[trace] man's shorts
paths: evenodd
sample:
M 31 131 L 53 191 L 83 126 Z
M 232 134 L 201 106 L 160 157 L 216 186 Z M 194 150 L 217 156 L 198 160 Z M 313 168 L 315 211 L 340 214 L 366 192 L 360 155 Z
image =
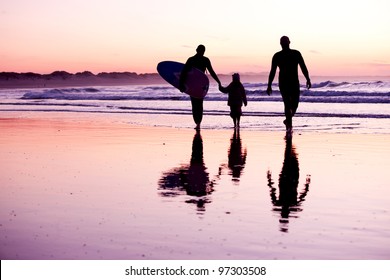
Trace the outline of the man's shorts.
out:
M 282 85 L 279 84 L 279 88 L 282 96 L 285 107 L 291 109 L 295 110 L 298 106 L 300 97 L 300 87 L 299 82 L 298 84 Z

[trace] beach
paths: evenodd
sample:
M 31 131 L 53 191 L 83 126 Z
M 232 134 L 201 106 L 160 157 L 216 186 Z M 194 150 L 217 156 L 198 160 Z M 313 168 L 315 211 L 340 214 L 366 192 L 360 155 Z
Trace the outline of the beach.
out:
M 90 259 L 95 260 L 235 260 L 388 260 L 390 256 L 390 192 L 387 173 L 390 167 L 390 134 L 371 125 L 369 121 L 360 127 L 355 123 L 363 123 L 367 118 L 348 120 L 349 128 L 339 118 L 331 122 L 330 129 L 316 129 L 320 118 L 303 116 L 297 119 L 297 127 L 291 141 L 285 139 L 281 115 L 243 117 L 243 126 L 238 132 L 233 129 L 228 114 L 204 115 L 204 127 L 198 132 L 192 128 L 192 117 L 188 114 L 109 113 L 42 110 L 10 110 L 8 102 L 0 114 L 0 165 L 2 170 L 0 178 L 0 259 L 5 260 L 35 259 L 76 260 Z M 372 119 L 372 123 L 388 124 L 388 118 Z M 338 123 L 343 129 L 334 128 Z
M 48 279 L 122 279 L 134 280 L 223 279 L 268 280 L 293 279 L 388 279 L 390 274 L 390 186 L 387 174 L 390 168 L 390 36 L 385 36 L 390 25 L 390 1 L 317 1 L 312 3 L 292 1 L 199 1 L 195 3 L 179 1 L 4 1 L 1 6 L 0 129 L 0 259 L 2 280 Z

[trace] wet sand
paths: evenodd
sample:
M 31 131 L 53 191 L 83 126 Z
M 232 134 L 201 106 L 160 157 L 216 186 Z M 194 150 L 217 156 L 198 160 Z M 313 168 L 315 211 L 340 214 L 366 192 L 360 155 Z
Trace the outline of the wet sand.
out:
M 194 130 L 147 126 L 135 126 L 127 123 L 123 116 L 106 118 L 91 114 L 37 113 L 8 113 L 0 113 L 0 233 L 0 258 L 4 260 L 21 259 L 76 259 L 146 259 L 223 259 L 294 259 L 305 260 L 374 259 L 390 259 L 390 192 L 388 178 L 390 167 L 390 135 L 378 134 L 295 132 L 292 141 L 285 141 L 283 132 L 242 129 L 238 134 L 232 129 L 211 130 L 205 128 L 198 133 Z

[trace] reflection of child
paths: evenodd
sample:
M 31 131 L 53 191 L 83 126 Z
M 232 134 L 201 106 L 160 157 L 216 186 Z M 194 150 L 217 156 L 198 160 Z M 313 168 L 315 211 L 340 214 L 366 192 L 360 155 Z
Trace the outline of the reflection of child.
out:
M 240 77 L 238 73 L 236 73 L 232 75 L 232 82 L 226 87 L 221 86 L 220 85 L 219 90 L 224 93 L 228 93 L 228 106 L 230 106 L 230 115 L 233 120 L 234 124 L 235 127 L 239 127 L 240 119 L 242 112 L 241 108 L 243 103 L 246 107 L 247 106 L 247 102 L 246 95 L 244 87 L 240 81 Z

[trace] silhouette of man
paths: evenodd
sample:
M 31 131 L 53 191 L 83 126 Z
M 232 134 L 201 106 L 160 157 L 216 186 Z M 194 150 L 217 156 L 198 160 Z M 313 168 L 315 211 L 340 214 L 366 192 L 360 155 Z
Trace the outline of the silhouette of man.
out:
M 292 133 L 292 118 L 295 114 L 298 107 L 300 95 L 300 86 L 298 76 L 298 64 L 300 67 L 302 72 L 306 79 L 306 85 L 307 89 L 311 89 L 311 84 L 308 71 L 300 51 L 290 49 L 290 41 L 287 36 L 283 36 L 280 40 L 282 51 L 275 53 L 272 59 L 272 63 L 271 70 L 269 75 L 267 93 L 269 96 L 272 92 L 272 83 L 274 79 L 277 67 L 279 67 L 279 87 L 284 103 L 284 110 L 286 119 L 284 122 L 288 133 Z
M 221 83 L 217 75 L 214 71 L 211 64 L 209 58 L 205 57 L 204 54 L 206 49 L 204 45 L 199 45 L 196 50 L 196 54 L 188 59 L 181 73 L 180 80 L 179 88 L 181 92 L 185 92 L 185 83 L 187 76 L 188 72 L 190 71 L 192 67 L 196 68 L 205 73 L 206 69 L 208 70 L 210 74 L 218 84 L 220 87 Z M 194 121 L 196 124 L 196 129 L 199 129 L 203 116 L 203 98 L 195 98 L 191 96 L 192 112 Z

